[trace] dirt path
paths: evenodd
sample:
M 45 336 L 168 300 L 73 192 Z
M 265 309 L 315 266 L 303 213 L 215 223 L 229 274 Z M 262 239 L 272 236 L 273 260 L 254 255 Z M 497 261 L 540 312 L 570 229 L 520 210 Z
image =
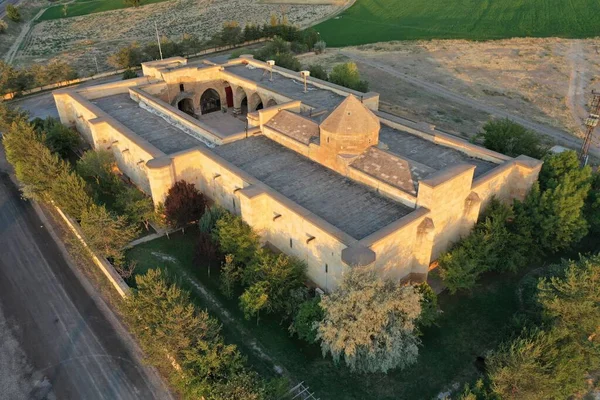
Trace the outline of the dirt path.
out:
M 47 8 L 43 8 L 29 21 L 24 24 L 19 35 L 8 51 L 4 57 L 4 61 L 10 65 L 13 61 L 22 43 L 28 34 L 34 22 L 45 12 Z
M 567 95 L 566 102 L 572 116 L 572 117 L 576 124 L 582 124 L 587 114 L 585 103 L 584 87 L 586 78 L 586 66 L 584 56 L 584 51 L 580 41 L 573 41 L 567 55 L 571 70 L 568 93 Z
M 383 71 L 396 78 L 403 80 L 431 93 L 449 100 L 455 103 L 465 105 L 485 112 L 500 118 L 507 118 L 524 126 L 529 129 L 533 130 L 550 137 L 562 144 L 574 149 L 578 149 L 581 145 L 581 140 L 564 131 L 534 122 L 512 114 L 496 107 L 485 104 L 478 100 L 475 100 L 449 90 L 439 84 L 428 82 L 399 71 L 390 66 L 372 59 L 359 55 L 355 52 L 342 49 L 337 50 L 343 55 L 358 62 Z M 599 155 L 600 151 L 596 148 L 591 150 L 591 154 Z

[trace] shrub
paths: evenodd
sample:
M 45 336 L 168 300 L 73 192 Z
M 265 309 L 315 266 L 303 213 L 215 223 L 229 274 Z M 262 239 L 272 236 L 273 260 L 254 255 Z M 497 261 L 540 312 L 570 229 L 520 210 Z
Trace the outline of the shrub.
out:
M 19 22 L 21 20 L 21 16 L 18 8 L 12 4 L 8 4 L 5 9 L 6 15 L 9 19 L 15 22 Z
M 3 33 L 5 33 L 8 28 L 8 24 L 3 20 L 0 19 L 0 34 Z
M 129 68 L 125 70 L 122 76 L 122 80 L 124 80 L 133 79 L 138 77 L 137 72 L 132 69 Z
M 311 77 L 312 77 L 323 80 L 327 80 L 328 78 L 327 72 L 323 66 L 319 64 L 314 64 L 309 66 L 308 70 L 310 71 Z
M 336 65 L 332 70 L 329 76 L 329 80 L 333 83 L 352 89 L 362 92 L 368 92 L 368 82 L 360 80 L 360 74 L 357 65 L 353 62 L 349 62 L 342 64 Z
M 316 343 L 317 339 L 317 329 L 324 316 L 324 312 L 320 305 L 321 297 L 316 297 L 301 304 L 298 311 L 294 317 L 293 323 L 290 326 L 290 332 L 297 335 L 301 339 L 306 341 L 309 343 Z
M 422 297 L 421 302 L 421 306 L 422 310 L 418 320 L 419 327 L 427 327 L 435 325 L 439 312 L 438 307 L 437 295 L 429 285 L 425 282 L 424 282 L 416 286 L 418 290 Z
M 182 180 L 177 182 L 169 190 L 164 203 L 166 219 L 170 226 L 174 228 L 182 228 L 191 222 L 198 221 L 203 215 L 206 204 L 204 196 L 196 189 L 195 185 Z
M 316 42 L 314 46 L 314 50 L 316 54 L 321 54 L 325 52 L 326 46 L 326 42 L 321 40 L 317 42 Z
M 521 155 L 526 155 L 535 158 L 542 158 L 547 151 L 546 147 L 542 145 L 541 138 L 535 131 L 528 130 L 519 124 L 507 119 L 502 119 L 489 121 L 483 126 L 483 131 L 480 135 L 484 137 L 484 146 L 489 149 L 514 157 Z

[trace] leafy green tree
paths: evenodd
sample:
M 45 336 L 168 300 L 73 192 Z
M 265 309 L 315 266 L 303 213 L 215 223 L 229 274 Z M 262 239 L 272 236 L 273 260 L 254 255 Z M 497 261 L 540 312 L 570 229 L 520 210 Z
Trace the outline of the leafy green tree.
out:
M 243 41 L 243 37 L 242 29 L 236 21 L 230 21 L 225 23 L 224 22 L 220 35 L 220 42 L 225 45 L 235 45 L 240 43 Z
M 246 289 L 240 297 L 240 307 L 243 312 L 246 319 L 249 319 L 256 316 L 258 325 L 259 319 L 259 314 L 262 309 L 266 308 L 269 300 L 268 290 L 269 292 L 269 283 L 266 281 L 261 281 Z
M 216 223 L 213 233 L 214 240 L 218 243 L 221 254 L 232 254 L 235 258 L 237 264 L 248 265 L 254 259 L 255 254 L 259 247 L 259 240 L 258 236 L 249 225 L 244 222 L 241 218 L 230 213 L 225 213 Z
M 297 335 L 301 339 L 306 341 L 309 343 L 317 343 L 317 327 L 324 317 L 324 312 L 320 305 L 321 297 L 316 297 L 306 301 L 300 305 L 299 309 L 294 318 L 293 322 L 290 327 L 290 332 Z
M 421 327 L 427 327 L 435 325 L 439 313 L 438 306 L 437 295 L 429 285 L 425 282 L 424 282 L 416 286 L 418 291 L 421 295 L 421 306 L 422 310 L 417 324 Z
M 194 184 L 180 180 L 173 185 L 169 190 L 164 203 L 166 219 L 170 226 L 174 228 L 183 228 L 189 223 L 198 221 L 202 216 L 205 210 L 206 204 L 205 198 L 196 188 Z
M 545 157 L 539 180 L 539 185 L 535 184 L 522 204 L 517 202 L 515 208 L 517 220 L 527 221 L 525 228 L 534 233 L 531 238 L 534 242 L 539 253 L 548 252 L 552 253 L 569 248 L 580 240 L 587 234 L 588 226 L 583 211 L 591 186 L 591 171 L 590 167 L 580 168 L 575 152 L 570 151 Z M 522 228 L 523 235 L 527 234 Z
M 320 40 L 316 42 L 313 49 L 314 50 L 316 54 L 321 54 L 325 52 L 326 48 L 326 42 L 322 40 Z
M 77 163 L 76 169 L 78 173 L 90 186 L 93 192 L 95 201 L 101 203 L 107 203 L 107 201 L 112 201 L 117 198 L 118 193 L 123 189 L 124 184 L 120 179 L 113 171 L 117 170 L 116 160 L 111 152 L 104 150 L 91 150 L 86 152 Z
M 306 265 L 302 262 L 296 259 L 283 254 L 273 254 L 267 250 L 260 249 L 257 253 L 253 262 L 246 266 L 243 273 L 243 284 L 249 288 L 245 291 L 251 291 L 257 284 L 265 292 L 267 296 L 264 304 L 262 305 L 268 313 L 281 312 L 285 310 L 287 301 L 292 290 L 303 286 L 305 275 Z
M 231 298 L 233 297 L 234 290 L 237 285 L 241 280 L 241 269 L 235 264 L 233 255 L 227 254 L 221 267 L 220 284 L 220 290 L 226 297 Z
M 244 372 L 237 373 L 227 379 L 222 381 L 213 388 L 212 392 L 207 398 L 207 400 L 219 400 L 223 399 L 234 400 L 260 400 L 265 398 L 265 394 L 264 389 L 260 383 L 258 376 L 255 372 L 243 371 Z
M 79 175 L 72 171 L 65 169 L 58 176 L 51 186 L 51 197 L 63 211 L 76 220 L 80 220 L 84 211 L 90 208 L 93 202 L 88 190 L 86 183 Z
M 316 43 L 320 40 L 320 36 L 318 32 L 313 28 L 308 28 L 302 32 L 302 42 L 306 45 L 309 50 L 312 50 L 315 46 Z
M 9 19 L 15 22 L 19 22 L 21 19 L 21 17 L 19 9 L 15 6 L 11 4 L 7 4 L 5 9 L 6 15 Z
M 308 69 L 310 73 L 311 77 L 312 77 L 323 80 L 328 80 L 328 76 L 327 72 L 324 67 L 320 64 L 312 64 L 314 65 L 310 65 Z
M 330 82 L 352 89 L 362 92 L 368 92 L 368 82 L 360 80 L 360 74 L 357 65 L 353 62 L 347 62 L 347 63 L 336 65 L 332 70 L 329 76 Z
M 549 331 L 537 330 L 523 332 L 520 337 L 513 341 L 504 344 L 486 358 L 486 365 L 488 369 L 492 392 L 500 399 L 513 400 L 567 399 L 583 386 L 585 376 L 584 371 L 580 369 L 581 363 L 581 358 L 576 349 L 565 334 L 559 330 L 554 329 Z
M 342 357 L 351 370 L 362 372 L 386 372 L 391 369 L 398 368 L 402 369 L 416 362 L 420 341 L 417 334 L 416 323 L 421 312 L 421 296 L 414 286 L 407 286 L 388 280 L 379 279 L 373 270 L 354 267 L 346 272 L 340 285 L 332 294 L 322 297 L 321 306 L 324 311 L 324 318 L 319 325 L 317 339 L 321 340 L 321 348 L 324 355 L 331 353 L 335 362 L 339 362 Z
M 197 36 L 188 33 L 184 33 L 181 41 L 179 44 L 181 52 L 186 56 L 188 56 L 199 52 L 202 48 L 202 43 Z
M 484 137 L 484 146 L 489 149 L 514 157 L 521 155 L 526 155 L 535 158 L 541 159 L 547 152 L 547 148 L 542 144 L 540 136 L 535 131 L 528 130 L 521 125 L 508 119 L 494 119 L 487 122 L 483 127 L 483 131 L 480 135 Z
M 538 285 L 538 299 L 543 309 L 544 317 L 555 327 L 572 336 L 573 342 L 579 346 L 579 353 L 585 355 L 587 360 L 587 366 L 581 365 L 581 370 L 594 366 L 600 365 L 600 256 L 596 255 L 588 258 L 582 258 L 578 261 L 564 261 L 562 267 L 565 272 L 555 277 L 541 279 Z
M 142 223 L 147 231 L 149 229 L 151 221 L 152 223 L 156 218 L 156 214 L 152 199 L 135 187 L 123 185 L 123 189 L 118 193 L 116 198 L 115 207 L 119 212 L 125 216 L 130 224 L 137 224 Z
M 115 68 L 120 69 L 132 68 L 138 66 L 142 61 L 143 55 L 140 49 L 138 44 L 134 43 L 133 44 L 123 47 L 119 49 L 113 54 L 109 56 L 107 60 L 108 64 Z
M 586 202 L 586 208 L 584 214 L 585 215 L 590 228 L 591 233 L 597 236 L 600 234 L 600 172 L 596 171 L 593 176 L 591 189 L 589 193 L 588 198 Z
M 440 276 L 452 295 L 461 290 L 470 290 L 476 286 L 477 282 L 482 274 L 488 270 L 481 250 L 478 246 L 478 242 L 482 243 L 482 238 L 481 234 L 477 232 L 473 232 L 467 237 L 449 251 L 441 255 L 438 260 Z
M 199 220 L 198 224 L 200 232 L 209 234 L 213 232 L 217 222 L 226 212 L 227 210 L 215 204 L 207 208 L 205 212 Z
M 138 77 L 137 72 L 136 74 L 135 70 L 129 68 L 125 70 L 122 76 L 122 80 L 134 79 Z
M 99 252 L 102 256 L 112 260 L 116 264 L 122 264 L 124 259 L 123 252 L 123 248 L 134 239 L 137 237 L 138 231 L 136 227 L 128 223 L 125 217 L 112 215 L 104 206 L 99 206 L 94 204 L 82 212 L 80 225 L 87 242 L 92 248 Z
M 76 79 L 78 75 L 71 65 L 64 61 L 60 60 L 53 60 L 45 64 L 33 64 L 28 70 L 28 71 L 34 79 L 33 86 L 41 86 Z
M 76 131 L 61 124 L 59 120 L 50 117 L 45 119 L 41 119 L 37 118 L 32 122 L 38 131 L 44 134 L 45 139 L 45 143 L 52 152 L 57 153 L 63 158 L 65 158 L 74 153 L 81 143 L 80 135 Z
M 5 148 L 7 160 L 13 165 L 16 176 L 23 185 L 22 189 L 24 196 L 38 200 L 49 201 L 52 185 L 59 175 L 69 167 L 56 155 L 51 153 L 49 149 L 44 145 L 44 136 L 39 134 L 26 120 L 17 120 L 3 136 L 3 144 Z
M 7 132 L 10 128 L 13 122 L 22 121 L 27 122 L 29 118 L 28 113 L 17 108 L 9 106 L 6 102 L 0 100 L 0 132 Z M 1 90 L 1 84 L 0 87 Z

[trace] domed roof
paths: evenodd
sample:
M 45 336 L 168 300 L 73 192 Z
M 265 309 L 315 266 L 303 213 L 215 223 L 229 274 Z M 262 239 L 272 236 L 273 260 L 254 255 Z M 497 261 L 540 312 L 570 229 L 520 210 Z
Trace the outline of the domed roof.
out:
M 346 135 L 371 133 L 376 132 L 378 133 L 380 128 L 380 122 L 377 116 L 365 106 L 353 95 L 348 95 L 344 101 L 321 123 L 320 128 L 330 133 Z

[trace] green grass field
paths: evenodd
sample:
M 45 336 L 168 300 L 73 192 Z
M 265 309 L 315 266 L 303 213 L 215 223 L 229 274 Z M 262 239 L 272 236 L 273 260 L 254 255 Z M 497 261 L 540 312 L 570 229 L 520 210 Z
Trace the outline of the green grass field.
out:
M 553 37 L 578 38 L 600 36 L 600 25 L 593 16 L 600 14 L 600 2 L 595 0 L 424 0 L 357 0 L 355 4 L 340 15 L 320 24 L 315 27 L 329 47 L 336 47 L 394 40 L 439 39 L 456 39 L 485 40 L 518 37 Z
M 53 6 L 49 8 L 40 16 L 39 21 L 49 20 L 72 17 L 85 15 L 107 11 L 131 7 L 125 4 L 124 0 L 94 0 L 90 1 L 82 0 L 76 0 L 75 2 L 67 5 L 67 12 L 65 16 L 64 11 L 64 5 L 59 5 Z M 141 5 L 156 3 L 167 0 L 143 0 Z
M 163 238 L 142 244 L 127 253 L 128 260 L 138 260 L 137 274 L 143 274 L 148 268 L 164 268 L 177 277 L 182 270 L 200 282 L 217 297 L 239 324 L 246 328 L 271 356 L 284 366 L 298 380 L 304 380 L 320 399 L 343 399 L 347 400 L 370 399 L 431 399 L 453 382 L 472 382 L 479 374 L 475 362 L 477 357 L 485 355 L 486 351 L 494 348 L 513 333 L 512 317 L 519 308 L 516 293 L 519 276 L 490 276 L 470 295 L 459 296 L 441 295 L 439 301 L 443 313 L 439 321 L 439 325 L 424 332 L 423 343 L 417 364 L 403 371 L 392 371 L 386 375 L 378 374 L 363 375 L 351 373 L 345 366 L 335 366 L 330 357 L 324 359 L 317 345 L 309 345 L 289 336 L 286 325 L 282 325 L 277 317 L 262 316 L 260 325 L 256 326 L 256 320 L 246 321 L 238 308 L 237 299 L 227 299 L 218 290 L 218 269 L 213 265 L 209 278 L 206 264 L 194 262 L 194 250 L 198 235 L 195 229 L 189 228 L 185 235 L 177 234 L 171 235 L 171 239 Z M 222 327 L 227 341 L 239 345 L 243 353 L 249 356 L 249 362 L 264 376 L 272 375 L 272 369 L 261 360 L 253 356 L 253 352 L 244 345 L 234 330 L 226 324 Z M 182 278 L 179 283 L 189 289 Z

